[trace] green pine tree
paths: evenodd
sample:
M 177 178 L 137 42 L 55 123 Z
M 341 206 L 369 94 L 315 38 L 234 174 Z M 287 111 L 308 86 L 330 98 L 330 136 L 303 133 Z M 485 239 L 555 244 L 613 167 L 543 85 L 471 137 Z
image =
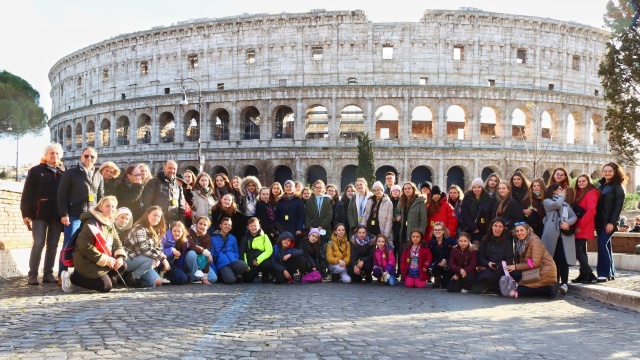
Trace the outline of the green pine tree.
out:
M 358 134 L 358 166 L 356 172 L 356 178 L 363 178 L 367 181 L 370 187 L 375 181 L 375 178 L 373 145 L 373 141 L 370 139 L 368 134 Z

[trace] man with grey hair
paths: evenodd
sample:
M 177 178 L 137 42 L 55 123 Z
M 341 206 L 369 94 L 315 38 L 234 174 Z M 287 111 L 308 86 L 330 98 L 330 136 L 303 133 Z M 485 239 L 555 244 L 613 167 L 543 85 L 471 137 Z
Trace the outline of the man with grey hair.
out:
M 62 227 L 57 206 L 57 193 L 64 169 L 61 159 L 63 152 L 61 145 L 56 143 L 52 143 L 44 148 L 44 155 L 39 164 L 29 170 L 23 189 L 20 206 L 24 224 L 32 232 L 33 242 L 29 260 L 28 285 L 39 285 L 38 276 L 42 253 L 46 244 L 46 249 L 43 270 L 43 283 L 56 283 L 57 279 L 52 274 Z
M 146 183 L 141 198 L 145 208 L 152 206 L 158 206 L 162 208 L 167 228 L 174 221 L 184 221 L 185 209 L 183 192 L 182 187 L 178 182 L 176 176 L 178 168 L 177 163 L 172 160 L 168 160 L 165 164 L 162 170 L 153 178 Z

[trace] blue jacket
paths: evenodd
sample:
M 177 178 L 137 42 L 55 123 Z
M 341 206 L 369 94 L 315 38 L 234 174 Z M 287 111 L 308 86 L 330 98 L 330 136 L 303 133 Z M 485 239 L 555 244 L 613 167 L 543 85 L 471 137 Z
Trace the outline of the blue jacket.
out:
M 275 208 L 275 218 L 276 226 L 279 232 L 287 231 L 294 234 L 298 231 L 302 231 L 305 223 L 305 206 L 301 199 L 294 196 L 290 198 L 282 197 L 278 202 Z
M 273 245 L 273 250 L 272 259 L 274 268 L 278 271 L 285 271 L 285 263 L 286 263 L 283 259 L 284 256 L 288 254 L 291 255 L 291 259 L 299 257 L 304 257 L 306 262 L 308 263 L 308 259 L 307 259 L 303 250 L 292 247 L 285 249 L 286 250 L 281 249 L 281 244 Z
M 214 231 L 212 238 L 210 251 L 214 260 L 210 267 L 217 274 L 220 269 L 239 259 L 239 252 L 237 240 L 233 235 L 229 233 L 226 239 L 220 234 L 220 231 Z
M 175 262 L 175 267 L 180 269 L 184 269 L 184 261 L 185 257 L 190 245 L 187 239 L 180 250 L 177 246 L 172 234 L 171 229 L 168 229 L 161 241 L 163 248 L 163 252 L 166 256 L 169 263 Z M 175 259 L 173 253 L 171 249 L 172 247 L 179 251 L 181 255 L 179 258 Z

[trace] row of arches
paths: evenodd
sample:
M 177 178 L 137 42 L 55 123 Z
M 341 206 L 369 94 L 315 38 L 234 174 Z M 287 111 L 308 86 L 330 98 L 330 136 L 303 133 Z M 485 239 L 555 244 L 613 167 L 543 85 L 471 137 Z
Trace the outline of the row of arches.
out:
M 187 110 L 179 122 L 172 112 L 161 112 L 156 122 L 149 114 L 143 113 L 134 121 L 125 116 L 120 116 L 113 122 L 105 117 L 97 123 L 91 120 L 70 125 L 60 125 L 53 135 L 55 141 L 65 144 L 68 151 L 73 147 L 80 148 L 86 140 L 86 146 L 112 146 L 156 143 L 195 142 L 201 137 L 202 125 L 208 126 L 208 132 L 202 134 L 205 141 L 266 139 L 263 124 L 263 114 L 254 105 L 241 109 L 238 123 L 234 124 L 229 111 L 224 108 L 217 108 L 212 111 L 204 124 L 200 124 L 200 112 L 196 110 Z M 451 105 L 447 109 L 442 120 L 445 128 L 439 132 L 448 139 L 470 140 L 475 132 L 482 140 L 505 138 L 531 140 L 563 141 L 569 144 L 593 145 L 599 142 L 597 134 L 604 126 L 601 114 L 593 114 L 587 119 L 579 111 L 572 111 L 561 121 L 559 112 L 552 108 L 545 109 L 539 114 L 528 105 L 515 108 L 507 117 L 497 106 L 485 106 L 475 115 L 462 105 Z M 324 105 L 312 105 L 304 112 L 304 124 L 298 121 L 292 108 L 285 105 L 274 107 L 268 128 L 273 139 L 292 139 L 295 135 L 296 126 L 304 126 L 304 139 L 323 139 L 329 137 L 332 116 Z M 414 107 L 410 115 L 411 139 L 432 139 L 438 137 L 438 123 L 435 109 L 427 104 Z M 393 105 L 383 105 L 374 112 L 375 139 L 399 139 L 402 120 L 401 114 Z M 358 105 L 348 105 L 340 110 L 337 122 L 339 138 L 356 139 L 358 134 L 366 132 L 366 114 Z M 237 136 L 230 136 L 233 131 L 238 131 Z M 181 139 L 176 138 L 179 130 Z

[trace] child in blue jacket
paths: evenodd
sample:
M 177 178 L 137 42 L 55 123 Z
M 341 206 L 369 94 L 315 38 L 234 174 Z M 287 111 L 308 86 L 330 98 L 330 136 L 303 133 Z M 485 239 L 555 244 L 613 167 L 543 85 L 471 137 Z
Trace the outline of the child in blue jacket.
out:
M 236 238 L 230 232 L 232 229 L 232 220 L 228 217 L 223 217 L 220 222 L 219 229 L 213 233 L 210 251 L 213 257 L 213 261 L 210 267 L 225 284 L 232 284 L 238 281 L 247 270 L 248 266 L 244 261 L 240 260 L 239 251 Z
M 272 258 L 273 258 L 275 274 L 282 273 L 285 277 L 284 281 L 291 284 L 295 283 L 293 276 L 297 270 L 302 275 L 306 274 L 309 268 L 309 262 L 303 250 L 294 248 L 295 243 L 293 234 L 285 230 L 278 238 L 278 243 L 274 246 Z

